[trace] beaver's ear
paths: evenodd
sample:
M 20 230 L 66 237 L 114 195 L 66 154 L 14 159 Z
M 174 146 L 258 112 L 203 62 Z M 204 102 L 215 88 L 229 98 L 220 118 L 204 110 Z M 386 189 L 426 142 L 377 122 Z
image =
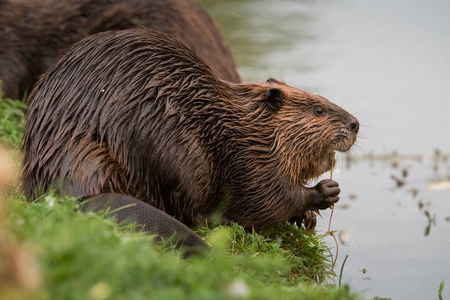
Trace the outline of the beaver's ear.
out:
M 283 104 L 284 98 L 284 94 L 281 89 L 275 88 L 271 88 L 267 90 L 265 98 L 265 102 L 268 107 L 273 111 L 276 111 L 280 109 Z
M 280 82 L 276 79 L 271 77 L 272 78 L 269 78 L 265 81 L 268 83 L 278 83 Z

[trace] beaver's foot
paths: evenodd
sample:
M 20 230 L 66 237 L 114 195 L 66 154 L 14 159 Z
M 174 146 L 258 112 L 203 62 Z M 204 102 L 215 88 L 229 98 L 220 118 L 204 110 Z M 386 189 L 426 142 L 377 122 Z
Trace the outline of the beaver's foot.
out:
M 317 215 L 316 211 L 311 210 L 307 210 L 303 215 L 297 216 L 294 217 L 289 220 L 289 222 L 296 222 L 297 226 L 301 226 L 302 223 L 304 223 L 305 229 L 310 232 L 314 232 L 317 222 Z

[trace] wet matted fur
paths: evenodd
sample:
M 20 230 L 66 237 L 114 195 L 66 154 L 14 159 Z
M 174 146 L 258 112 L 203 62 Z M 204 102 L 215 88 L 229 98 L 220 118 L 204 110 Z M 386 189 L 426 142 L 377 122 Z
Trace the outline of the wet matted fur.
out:
M 249 228 L 263 229 L 304 214 L 309 210 L 325 209 L 340 199 L 338 184 L 331 180 L 325 180 L 310 188 L 304 186 L 307 181 L 331 169 L 334 150 L 347 151 L 355 143 L 359 127 L 358 120 L 343 109 L 324 98 L 289 86 L 272 78 L 260 84 L 234 84 L 220 80 L 197 55 L 178 41 L 164 34 L 148 30 L 128 30 L 116 32 L 105 32 L 88 37 L 75 45 L 40 80 L 30 97 L 26 114 L 26 127 L 23 139 L 22 160 L 23 186 L 27 197 L 32 200 L 49 189 L 56 189 L 59 193 L 85 197 L 109 193 L 124 194 L 144 201 L 174 217 L 189 226 L 197 224 L 226 201 L 225 217 Z
M 211 68 L 220 78 L 237 83 L 241 81 L 236 69 L 236 65 L 230 50 L 212 19 L 195 0 L 38 0 L 0 0 L 0 79 L 2 83 L 2 89 L 6 98 L 21 99 L 27 89 L 29 93 L 40 75 L 47 71 L 55 60 L 67 47 L 89 35 L 103 31 L 127 29 L 139 27 L 145 27 L 166 33 L 179 39 L 196 52 Z

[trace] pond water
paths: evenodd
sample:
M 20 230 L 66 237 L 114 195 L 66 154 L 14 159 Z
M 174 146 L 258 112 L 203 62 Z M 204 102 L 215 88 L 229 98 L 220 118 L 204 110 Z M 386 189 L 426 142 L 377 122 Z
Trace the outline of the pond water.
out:
M 444 0 L 365 0 L 305 1 L 295 0 L 232 0 L 224 1 L 202 0 L 202 4 L 216 20 L 233 50 L 244 82 L 259 82 L 271 77 L 282 79 L 290 85 L 324 96 L 348 110 L 361 121 L 361 134 L 356 147 L 352 149 L 352 162 L 340 153 L 333 178 L 339 182 L 342 190 L 340 202 L 336 206 L 331 228 L 339 231 L 340 238 L 336 269 L 338 273 L 347 254 L 342 281 L 369 299 L 375 296 L 390 297 L 394 299 L 437 299 L 439 284 L 445 279 L 443 299 L 450 298 L 450 157 L 450 17 L 450 1 Z M 318 226 L 318 231 L 326 231 L 330 212 L 324 212 Z M 327 236 L 327 242 L 332 246 L 333 240 Z

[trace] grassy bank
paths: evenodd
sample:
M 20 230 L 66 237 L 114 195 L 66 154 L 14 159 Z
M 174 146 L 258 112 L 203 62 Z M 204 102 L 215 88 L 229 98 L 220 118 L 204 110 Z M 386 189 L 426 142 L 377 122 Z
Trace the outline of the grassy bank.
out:
M 322 280 L 328 272 L 328 264 L 326 259 L 327 248 L 314 236 L 297 236 L 303 243 L 302 250 L 306 256 L 296 257 L 293 251 L 283 250 L 282 239 L 268 239 L 256 234 L 247 234 L 237 225 L 229 227 L 218 227 L 207 232 L 206 239 L 212 246 L 211 252 L 206 256 L 183 260 L 176 251 L 168 250 L 164 251 L 162 246 L 155 246 L 149 236 L 118 227 L 115 223 L 101 215 L 76 212 L 75 202 L 70 199 L 59 199 L 49 196 L 29 205 L 22 197 L 14 196 L 7 204 L 9 232 L 18 244 L 23 246 L 35 259 L 40 272 L 29 276 L 37 276 L 42 279 L 38 288 L 37 299 L 223 299 L 235 298 L 258 299 L 355 299 L 346 288 L 335 288 L 316 285 L 317 279 Z
M 212 226 L 199 228 L 197 232 L 211 245 L 211 251 L 204 256 L 182 259 L 180 253 L 152 242 L 152 237 L 135 231 L 129 227 L 120 227 L 106 216 L 92 213 L 82 213 L 76 210 L 76 203 L 71 199 L 62 199 L 48 195 L 32 203 L 26 201 L 20 191 L 19 184 L 12 179 L 0 185 L 0 286 L 0 299 L 359 299 L 345 287 L 339 288 L 329 284 L 333 275 L 330 271 L 332 258 L 328 248 L 320 235 L 310 234 L 294 225 L 286 224 L 263 235 L 248 233 L 236 224 L 228 227 Z M 12 156 L 18 163 L 18 147 L 23 130 L 23 105 L 21 101 L 0 100 L 0 142 L 12 151 Z M 17 166 L 4 172 L 16 176 Z

